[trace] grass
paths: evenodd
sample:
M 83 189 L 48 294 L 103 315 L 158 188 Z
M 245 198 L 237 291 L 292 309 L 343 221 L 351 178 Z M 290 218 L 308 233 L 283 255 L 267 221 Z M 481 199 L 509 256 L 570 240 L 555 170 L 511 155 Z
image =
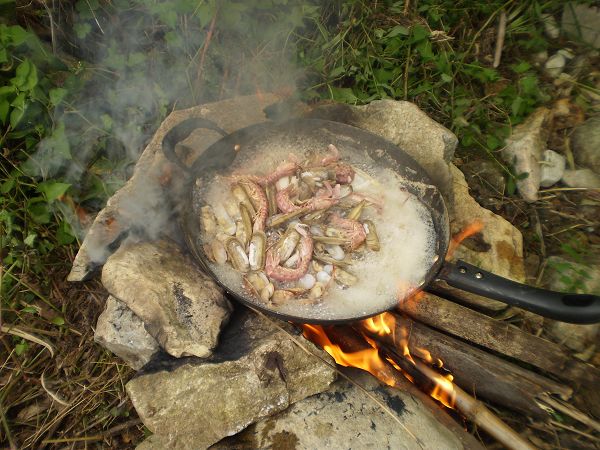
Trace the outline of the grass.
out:
M 93 330 L 107 294 L 98 282 L 70 285 L 64 282 L 86 225 L 106 200 L 127 178 L 140 149 L 169 110 L 224 97 L 271 89 L 289 95 L 297 81 L 301 98 L 311 103 L 330 100 L 358 105 L 385 98 L 412 101 L 459 136 L 458 154 L 464 162 L 484 158 L 494 161 L 507 179 L 507 190 L 479 196 L 524 231 L 529 251 L 542 255 L 563 253 L 565 243 L 576 249 L 599 245 L 583 232 L 576 206 L 584 198 L 595 202 L 590 193 L 554 192 L 536 205 L 542 219 L 541 235 L 532 227 L 531 209 L 514 194 L 514 181 L 519 175 L 497 157 L 505 137 L 537 107 L 550 102 L 557 88 L 531 61 L 535 52 L 557 50 L 567 44 L 580 50 L 578 44 L 562 40 L 550 41 L 542 35 L 541 14 L 559 14 L 562 1 L 524 1 L 422 0 L 418 2 L 337 0 L 321 5 L 307 0 L 203 1 L 173 0 L 169 2 L 123 1 L 120 9 L 114 1 L 68 0 L 49 10 L 40 3 L 26 3 L 16 9 L 0 1 L 0 120 L 2 124 L 0 160 L 0 325 L 0 441 L 10 448 L 133 447 L 145 434 L 122 388 L 133 372 L 93 342 Z M 585 111 L 588 105 L 584 92 L 593 82 L 586 67 L 572 82 L 571 100 Z M 506 38 L 500 67 L 491 68 L 499 14 L 507 13 Z M 550 220 L 546 209 L 558 209 L 573 217 Z M 44 163 L 42 172 L 29 160 L 34 153 Z M 140 82 L 151 95 L 140 103 Z M 272 71 L 275 60 L 281 71 Z M 280 64 L 291 57 L 294 64 Z

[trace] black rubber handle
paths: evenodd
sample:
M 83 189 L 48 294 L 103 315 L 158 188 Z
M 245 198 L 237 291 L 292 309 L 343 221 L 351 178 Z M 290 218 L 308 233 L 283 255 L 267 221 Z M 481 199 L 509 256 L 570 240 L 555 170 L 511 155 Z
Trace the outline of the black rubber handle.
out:
M 538 288 L 518 283 L 496 275 L 459 260 L 455 263 L 444 263 L 437 277 L 453 287 L 494 299 L 535 313 L 549 318 L 565 322 L 583 324 L 588 324 L 600 322 L 600 296 L 595 295 L 562 293 Z
M 171 162 L 182 168 L 185 172 L 189 172 L 193 170 L 185 164 L 178 156 L 175 152 L 175 146 L 180 142 L 186 139 L 191 133 L 197 129 L 209 129 L 217 132 L 223 136 L 227 136 L 227 133 L 210 120 L 202 118 L 189 118 L 174 126 L 164 137 L 162 143 L 162 148 L 166 158 Z M 190 166 L 193 167 L 194 163 Z

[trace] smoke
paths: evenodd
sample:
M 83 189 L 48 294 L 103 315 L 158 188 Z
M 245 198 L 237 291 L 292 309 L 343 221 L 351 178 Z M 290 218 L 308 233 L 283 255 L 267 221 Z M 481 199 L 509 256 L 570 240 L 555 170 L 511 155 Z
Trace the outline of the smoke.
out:
M 134 163 L 160 123 L 170 111 L 220 99 L 259 92 L 281 92 L 291 96 L 303 71 L 296 62 L 296 34 L 318 10 L 313 3 L 299 0 L 202 0 L 198 1 L 180 0 L 149 2 L 143 0 L 103 1 L 77 1 L 72 11 L 61 10 L 54 22 L 59 24 L 57 47 L 71 62 L 70 75 L 66 77 L 63 87 L 67 92 L 64 102 L 55 108 L 54 133 L 40 143 L 38 149 L 23 167 L 29 174 L 70 184 L 71 205 L 61 204 L 61 211 L 81 239 L 86 230 L 75 210 L 93 213 L 105 205 L 106 200 L 131 176 Z M 153 238 L 160 232 L 165 216 L 148 222 L 149 213 L 157 209 L 155 187 L 149 185 L 134 193 L 129 205 L 132 221 Z

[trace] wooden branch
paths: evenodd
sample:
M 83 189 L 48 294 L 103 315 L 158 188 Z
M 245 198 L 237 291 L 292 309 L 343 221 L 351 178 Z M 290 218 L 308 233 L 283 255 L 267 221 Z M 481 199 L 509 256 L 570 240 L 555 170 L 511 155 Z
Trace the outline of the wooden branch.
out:
M 380 369 L 382 373 L 375 374 L 371 372 L 377 379 L 393 379 L 393 387 L 407 392 L 422 402 L 437 420 L 441 423 L 460 439 L 466 450 L 480 450 L 484 448 L 474 436 L 466 432 L 461 424 L 460 424 L 449 415 L 428 395 L 421 390 L 414 384 L 408 381 L 405 376 L 386 361 Z M 327 335 L 333 343 L 337 344 L 346 352 L 355 352 L 371 348 L 361 335 L 350 326 L 333 326 L 326 328 Z M 413 378 L 425 377 L 418 372 L 412 374 Z
M 494 58 L 493 63 L 493 68 L 497 68 L 500 64 L 501 57 L 504 44 L 506 29 L 507 19 L 507 15 L 505 11 L 502 11 L 500 16 L 498 29 L 496 43 Z
M 413 362 L 409 361 L 394 349 L 387 348 L 394 361 L 400 363 L 402 368 L 414 377 L 419 375 L 424 376 L 433 383 L 439 386 L 444 393 L 449 397 L 453 398 L 455 402 L 454 407 L 464 415 L 471 421 L 487 432 L 497 440 L 508 448 L 514 450 L 534 450 L 535 448 L 493 413 L 481 402 L 472 397 L 454 383 L 436 383 L 435 380 L 440 378 L 440 375 L 417 358 L 413 358 Z
M 395 315 L 396 323 L 396 336 L 401 336 L 403 328 L 408 330 L 408 348 L 414 356 L 422 354 L 421 349 L 427 349 L 434 359 L 440 358 L 446 367 L 454 376 L 454 382 L 468 392 L 473 392 L 476 397 L 480 397 L 522 413 L 540 418 L 548 418 L 548 413 L 536 403 L 536 397 L 546 392 L 557 394 L 566 399 L 572 394 L 572 389 L 555 382 L 451 337 L 429 328 L 408 318 Z M 377 338 L 390 345 L 399 345 L 398 341 L 394 342 L 392 335 Z
M 547 372 L 566 382 L 582 395 L 575 397 L 579 406 L 589 410 L 596 416 L 600 416 L 600 396 L 597 384 L 600 379 L 600 369 L 575 359 L 559 345 L 526 332 L 510 324 L 494 319 L 465 307 L 431 294 L 427 294 L 423 299 L 407 301 L 400 305 L 399 309 L 413 318 L 427 325 L 504 355 L 522 361 Z

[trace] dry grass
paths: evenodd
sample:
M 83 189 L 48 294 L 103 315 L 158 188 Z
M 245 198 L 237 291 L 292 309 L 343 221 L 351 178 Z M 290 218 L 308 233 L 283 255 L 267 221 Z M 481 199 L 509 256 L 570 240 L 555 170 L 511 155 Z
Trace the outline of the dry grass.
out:
M 59 327 L 50 323 L 41 315 L 29 314 L 26 321 L 17 319 L 12 323 L 4 323 L 4 329 L 10 332 L 1 334 L 0 399 L 0 441 L 10 449 L 49 448 L 133 448 L 143 435 L 142 426 L 124 390 L 125 384 L 134 372 L 115 357 L 93 342 L 94 326 L 103 306 L 106 293 L 98 281 L 69 285 L 64 281 L 68 268 L 63 266 L 58 272 L 47 274 L 55 279 L 48 300 L 64 314 L 65 324 Z M 17 356 L 13 337 L 15 330 L 28 340 L 28 350 Z M 35 339 L 44 341 L 45 345 L 36 344 Z M 54 357 L 49 349 L 54 349 Z

